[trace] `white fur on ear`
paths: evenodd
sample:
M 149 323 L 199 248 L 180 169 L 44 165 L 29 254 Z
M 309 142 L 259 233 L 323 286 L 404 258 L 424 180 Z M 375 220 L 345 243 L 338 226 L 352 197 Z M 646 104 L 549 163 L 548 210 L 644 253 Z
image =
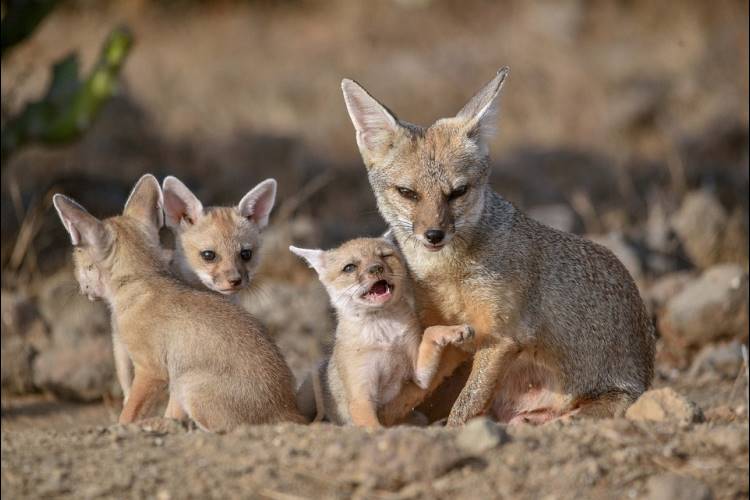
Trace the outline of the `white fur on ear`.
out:
M 164 225 L 164 219 L 163 206 L 164 204 L 162 191 L 158 181 L 152 174 L 144 174 L 137 182 L 131 192 L 125 204 L 123 211 L 123 215 L 135 218 L 140 220 L 155 227 L 157 231 Z
M 164 208 L 166 222 L 167 226 L 173 229 L 177 229 L 183 221 L 189 224 L 194 224 L 203 213 L 203 206 L 200 200 L 177 178 L 173 176 L 167 176 L 163 182 Z
M 108 244 L 109 240 L 107 231 L 102 222 L 91 214 L 83 207 L 75 201 L 61 194 L 55 194 L 53 197 L 53 204 L 63 225 L 68 232 L 73 246 L 90 246 L 99 248 L 103 248 Z
M 324 259 L 325 251 L 318 249 L 306 249 L 290 246 L 289 250 L 293 253 L 303 258 L 311 268 L 315 269 L 318 274 L 322 273 L 324 269 Z
M 274 205 L 277 188 L 277 182 L 273 179 L 266 179 L 260 183 L 245 195 L 239 203 L 237 208 L 241 215 L 256 222 L 260 229 L 264 228 L 268 225 L 269 217 Z
M 498 96 L 509 73 L 509 69 L 507 66 L 499 69 L 494 78 L 489 82 L 476 94 L 471 99 L 459 112 L 456 117 L 465 121 L 469 136 L 475 138 L 483 148 L 486 148 L 486 142 L 489 137 L 494 132 L 496 115 L 498 108 Z
M 348 112 L 356 131 L 356 138 L 360 151 L 377 151 L 389 143 L 392 134 L 396 132 L 399 126 L 396 116 L 373 97 L 362 87 L 354 81 L 349 79 L 342 79 L 341 86 Z

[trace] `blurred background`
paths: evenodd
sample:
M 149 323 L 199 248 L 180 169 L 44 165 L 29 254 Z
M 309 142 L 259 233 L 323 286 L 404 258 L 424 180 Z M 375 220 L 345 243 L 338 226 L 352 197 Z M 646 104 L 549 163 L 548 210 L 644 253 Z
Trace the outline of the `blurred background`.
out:
M 313 274 L 285 250 L 289 243 L 328 247 L 354 236 L 379 234 L 384 228 L 366 178 L 339 86 L 342 76 L 356 79 L 404 120 L 424 125 L 455 113 L 504 64 L 512 68 L 501 98 L 498 132 L 491 145 L 492 183 L 497 191 L 546 224 L 589 237 L 610 247 L 634 275 L 653 315 L 660 335 L 657 384 L 682 384 L 708 401 L 740 401 L 742 393 L 732 385 L 742 364 L 740 344 L 748 342 L 748 1 L 448 1 L 438 0 L 326 1 L 48 1 L 3 3 L 2 102 L 2 377 L 4 420 L 10 396 L 41 392 L 63 400 L 108 402 L 120 396 L 114 381 L 107 310 L 79 295 L 69 265 L 70 245 L 49 203 L 53 191 L 65 191 L 100 217 L 119 213 L 131 186 L 144 173 L 179 176 L 207 204 L 236 204 L 244 193 L 268 176 L 279 180 L 279 196 L 266 237 L 264 269 L 245 302 L 269 327 L 299 379 L 325 351 L 334 327 L 326 296 Z M 21 3 L 43 10 L 14 18 Z

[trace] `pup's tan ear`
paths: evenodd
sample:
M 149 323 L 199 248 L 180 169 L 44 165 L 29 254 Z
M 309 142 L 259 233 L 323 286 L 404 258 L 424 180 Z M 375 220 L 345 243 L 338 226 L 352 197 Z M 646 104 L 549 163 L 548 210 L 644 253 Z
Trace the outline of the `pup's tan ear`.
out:
M 386 153 L 393 141 L 394 135 L 398 133 L 400 126 L 395 115 L 367 92 L 364 88 L 354 81 L 349 79 L 343 79 L 341 86 L 348 113 L 356 131 L 356 140 L 361 153 L 368 167 L 375 161 Z
M 182 224 L 193 225 L 203 213 L 203 206 L 200 200 L 177 178 L 173 176 L 167 176 L 163 182 L 163 188 L 165 221 L 167 226 L 173 229 L 178 229 Z
M 325 251 L 318 249 L 306 249 L 290 246 L 289 250 L 293 253 L 304 259 L 312 269 L 313 267 L 320 276 L 323 273 L 325 264 Z
M 273 179 L 266 179 L 260 183 L 245 195 L 239 203 L 237 208 L 241 215 L 255 222 L 261 229 L 265 228 L 268 224 L 270 213 L 274 205 L 277 188 L 277 182 Z
M 70 235 L 72 246 L 78 246 L 95 248 L 101 250 L 106 250 L 110 243 L 110 236 L 103 222 L 92 215 L 84 208 L 79 204 L 73 200 L 61 194 L 55 194 L 53 197 L 53 204 L 61 220 L 63 225 Z
M 494 78 L 489 82 L 476 94 L 471 99 L 459 112 L 456 116 L 463 122 L 467 135 L 478 142 L 482 148 L 486 148 L 486 141 L 494 132 L 498 107 L 498 96 L 509 73 L 509 69 L 507 66 L 499 69 Z
M 162 227 L 164 222 L 163 205 L 163 197 L 160 185 L 155 177 L 150 174 L 144 174 L 135 185 L 126 203 L 123 211 L 123 215 L 137 219 L 145 223 L 157 231 Z

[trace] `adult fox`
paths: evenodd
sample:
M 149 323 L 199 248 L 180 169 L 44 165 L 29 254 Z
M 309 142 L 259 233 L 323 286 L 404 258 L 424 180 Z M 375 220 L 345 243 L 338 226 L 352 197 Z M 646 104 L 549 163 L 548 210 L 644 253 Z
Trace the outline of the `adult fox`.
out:
M 468 379 L 451 410 L 447 425 L 458 425 L 485 411 L 504 422 L 542 422 L 568 415 L 610 416 L 621 412 L 649 387 L 653 376 L 654 330 L 633 279 L 611 251 L 577 236 L 555 230 L 530 219 L 490 188 L 487 136 L 491 133 L 499 94 L 509 70 L 504 68 L 453 117 L 441 119 L 426 128 L 403 122 L 351 79 L 341 81 L 345 102 L 356 131 L 356 138 L 380 211 L 404 255 L 413 278 L 422 325 L 470 323 L 475 329 L 477 347 Z M 469 357 L 458 349 L 449 348 L 444 354 L 439 372 L 427 392 L 410 385 L 381 412 L 381 422 L 396 422 Z

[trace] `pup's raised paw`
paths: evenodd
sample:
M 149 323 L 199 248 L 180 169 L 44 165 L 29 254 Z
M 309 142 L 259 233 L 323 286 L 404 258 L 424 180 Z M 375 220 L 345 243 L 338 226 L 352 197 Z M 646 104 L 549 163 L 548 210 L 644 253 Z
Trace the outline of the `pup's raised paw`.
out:
M 453 335 L 447 340 L 453 344 L 462 344 L 470 341 L 474 339 L 475 335 L 474 328 L 467 324 L 453 327 Z
M 441 331 L 436 340 L 437 344 L 444 346 L 448 344 L 460 345 L 473 340 L 475 335 L 474 329 L 469 325 L 459 325 L 448 327 Z

